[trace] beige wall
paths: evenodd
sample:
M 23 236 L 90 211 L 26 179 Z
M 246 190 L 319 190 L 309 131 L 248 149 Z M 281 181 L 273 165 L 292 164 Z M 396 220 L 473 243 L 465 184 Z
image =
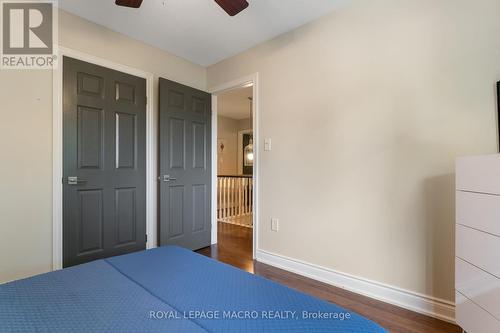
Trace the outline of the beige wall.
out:
M 497 150 L 495 82 L 500 80 L 500 2 L 496 0 L 381 0 L 377 1 L 358 1 L 326 17 L 208 68 L 208 88 L 259 71 L 261 138 L 273 138 L 273 151 L 265 153 L 260 146 L 260 247 L 265 250 L 439 298 L 453 301 L 454 271 L 454 160 L 458 155 L 492 153 Z M 280 217 L 280 232 L 270 232 L 271 217 Z
M 48 71 L 0 71 L 0 100 L 2 100 L 0 130 L 0 141 L 2 156 L 2 167 L 0 175 L 0 282 L 24 277 L 51 270 L 52 264 L 52 73 Z M 157 92 L 157 81 L 160 76 L 204 90 L 206 85 L 206 69 L 177 57 L 141 43 L 65 12 L 60 12 L 60 23 L 59 36 L 61 45 L 103 58 L 153 73 L 155 77 L 154 91 Z M 153 96 L 154 111 L 157 111 L 157 96 Z
M 218 147 L 218 153 L 217 157 L 218 163 L 217 169 L 218 175 L 237 175 L 238 171 L 237 166 L 237 148 L 238 126 L 238 121 L 227 117 L 219 116 L 217 118 L 217 130 L 218 144 L 222 139 L 224 143 L 224 149 L 222 153 Z
M 1 161 L 0 174 L 0 283 L 10 280 L 48 271 L 51 267 L 52 253 L 52 226 L 51 222 L 52 202 L 52 116 L 51 112 L 52 102 L 52 73 L 48 71 L 28 71 L 0 70 L 0 99 L 1 103 L 0 140 Z
M 242 130 L 251 129 L 251 120 L 249 119 L 236 120 L 228 117 L 218 116 L 217 125 L 217 135 L 218 139 L 223 139 L 225 143 L 225 148 L 223 153 L 218 153 L 218 169 L 217 171 L 219 175 L 238 175 L 238 132 Z
M 252 129 L 252 119 L 248 118 L 249 119 L 242 119 L 238 121 L 238 126 L 239 130 L 245 130 Z

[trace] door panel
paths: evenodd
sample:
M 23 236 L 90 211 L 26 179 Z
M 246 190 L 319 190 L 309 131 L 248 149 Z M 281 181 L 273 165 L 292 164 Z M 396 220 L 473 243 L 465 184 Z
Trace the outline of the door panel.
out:
M 146 152 L 146 83 L 144 79 L 70 58 L 63 57 L 63 106 L 64 110 L 63 149 L 63 265 L 66 267 L 94 260 L 145 249 L 146 237 Z M 70 183 L 68 177 L 77 177 L 77 183 Z
M 194 185 L 193 188 L 193 208 L 192 206 L 193 212 L 193 224 L 192 228 L 193 232 L 201 232 L 205 230 L 206 226 L 206 207 L 207 197 L 206 184 L 200 185 Z
M 193 139 L 192 137 L 193 145 L 193 168 L 206 169 L 206 145 L 207 141 L 206 130 L 206 125 L 204 124 L 193 122 L 192 127 Z
M 193 250 L 209 246 L 211 233 L 210 206 L 211 171 L 210 167 L 211 149 L 211 98 L 210 94 L 164 79 L 160 79 L 160 194 L 160 224 L 159 241 L 161 245 L 171 244 L 189 248 Z
M 185 134 L 185 121 L 182 119 L 170 118 L 170 169 L 184 169 L 185 163 L 185 143 L 186 139 Z
M 82 169 L 85 168 L 89 168 L 100 169 L 101 167 L 103 148 L 102 134 L 103 124 L 103 110 L 100 109 L 82 106 L 78 106 L 77 122 L 78 126 L 77 134 L 78 150 L 78 167 Z
M 115 213 L 117 224 L 117 246 L 121 246 L 125 244 L 129 244 L 136 241 L 136 192 L 135 188 L 124 188 L 115 190 Z
M 88 190 L 78 191 L 79 200 L 78 211 L 79 209 L 78 230 L 78 239 L 79 249 L 78 254 L 79 256 L 87 254 L 91 252 L 95 253 L 103 250 L 103 194 L 101 189 L 97 189 L 95 190 Z
M 136 115 L 118 112 L 115 114 L 116 118 L 116 169 L 129 168 L 135 168 L 136 156 L 136 144 L 137 140 L 136 129 Z
M 135 98 L 136 94 L 134 85 L 132 85 L 122 82 L 115 82 L 115 96 L 116 100 L 122 102 L 135 103 L 136 99 Z
M 169 214 L 169 235 L 170 239 L 174 239 L 180 237 L 184 235 L 184 186 L 170 186 L 168 190 L 169 192 L 169 204 L 168 208 Z
M 87 95 L 92 97 L 103 98 L 104 96 L 104 78 L 100 76 L 94 75 L 89 73 L 77 72 L 78 86 L 78 95 Z

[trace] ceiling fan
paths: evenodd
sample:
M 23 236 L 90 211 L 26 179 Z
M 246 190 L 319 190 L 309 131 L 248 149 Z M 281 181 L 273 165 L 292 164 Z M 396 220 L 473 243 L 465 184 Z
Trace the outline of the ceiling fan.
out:
M 234 16 L 242 11 L 248 7 L 249 3 L 245 0 L 214 0 L 221 8 L 225 10 L 228 15 Z M 139 8 L 144 0 L 115 0 L 116 5 L 133 8 Z

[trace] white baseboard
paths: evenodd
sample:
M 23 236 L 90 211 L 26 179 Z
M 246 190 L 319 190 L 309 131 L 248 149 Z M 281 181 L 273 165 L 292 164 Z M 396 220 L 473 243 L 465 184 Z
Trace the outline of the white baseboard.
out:
M 416 312 L 437 318 L 448 322 L 455 323 L 455 305 L 451 302 L 433 297 L 420 294 L 374 281 L 354 276 L 317 265 L 294 259 L 262 250 L 257 250 L 256 260 L 263 263 L 279 268 L 335 286 L 343 289 L 388 303 Z

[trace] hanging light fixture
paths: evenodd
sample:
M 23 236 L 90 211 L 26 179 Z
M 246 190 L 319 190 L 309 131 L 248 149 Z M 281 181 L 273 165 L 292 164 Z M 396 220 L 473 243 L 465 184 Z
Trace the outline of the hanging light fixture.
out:
M 253 148 L 253 139 L 250 139 L 250 140 L 249 144 L 245 147 L 244 151 L 245 157 L 249 162 L 253 161 L 254 157 Z
M 252 135 L 247 146 L 245 146 L 244 151 L 245 161 L 245 165 L 253 165 L 254 156 L 253 141 L 253 135 Z M 249 97 L 250 103 L 250 121 L 252 121 L 253 100 L 252 98 L 253 97 Z

